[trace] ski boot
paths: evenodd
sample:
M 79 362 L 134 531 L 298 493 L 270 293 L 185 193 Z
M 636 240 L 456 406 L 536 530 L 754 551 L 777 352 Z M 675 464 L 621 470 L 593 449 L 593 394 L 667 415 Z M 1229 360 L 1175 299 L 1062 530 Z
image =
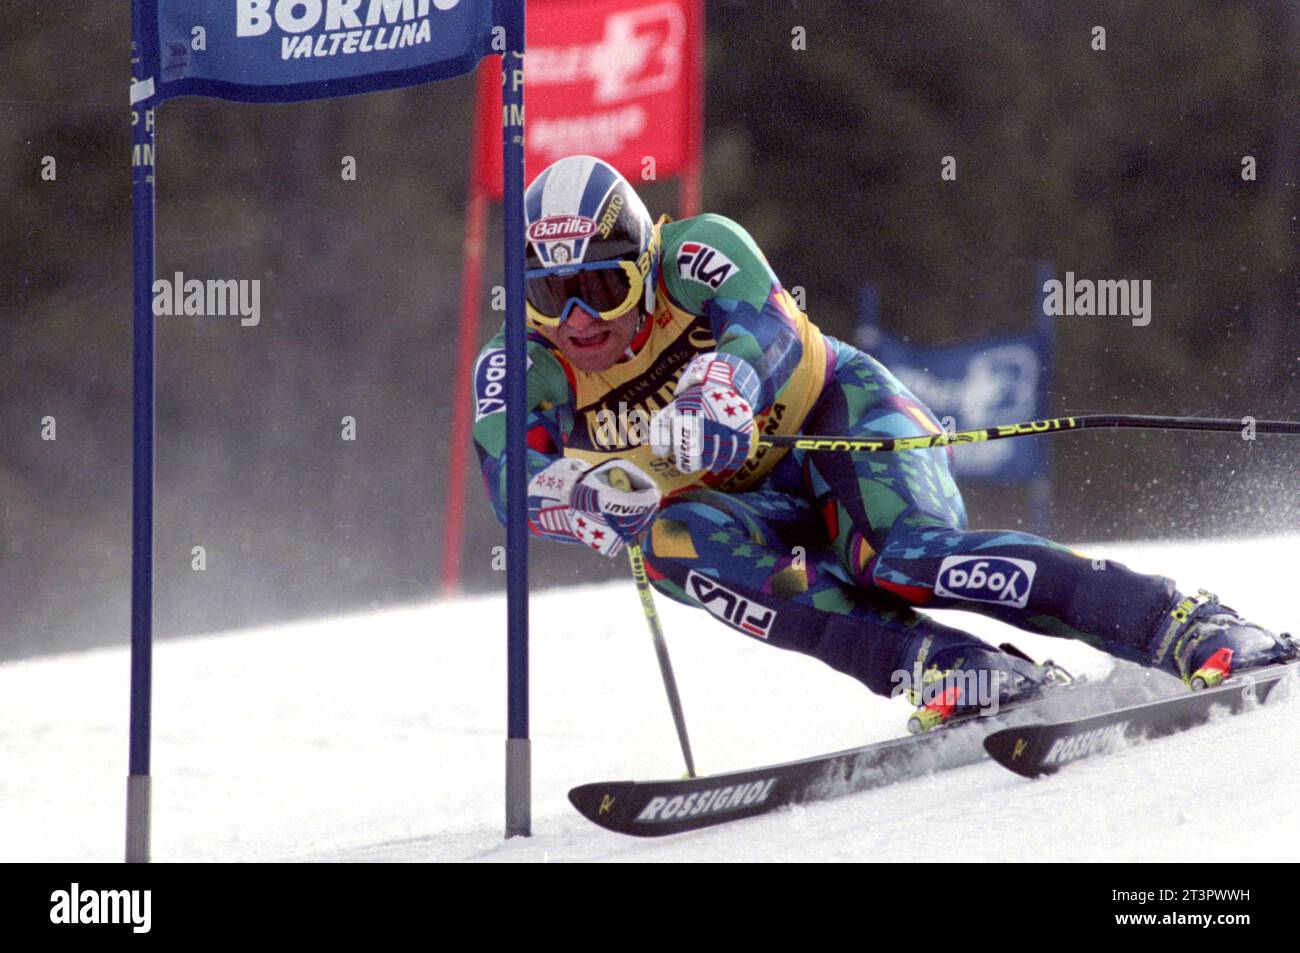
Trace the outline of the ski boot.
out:
M 1071 683 L 1075 680 L 1065 669 L 1049 660 L 1039 665 L 1011 644 L 1005 643 L 999 649 L 963 647 L 959 657 L 944 660 L 942 652 L 922 674 L 920 688 L 910 688 L 905 694 L 911 704 L 918 706 L 907 722 L 908 731 L 913 734 L 924 733 L 957 719 L 964 719 L 1039 697 L 1049 687 Z
M 1268 665 L 1286 662 L 1300 657 L 1300 647 L 1286 632 L 1279 636 L 1244 620 L 1232 609 L 1221 604 L 1216 596 L 1203 589 L 1194 596 L 1178 598 L 1156 636 L 1149 645 L 1151 664 L 1180 678 L 1190 689 L 1197 691 L 1217 686 L 1233 673 Z

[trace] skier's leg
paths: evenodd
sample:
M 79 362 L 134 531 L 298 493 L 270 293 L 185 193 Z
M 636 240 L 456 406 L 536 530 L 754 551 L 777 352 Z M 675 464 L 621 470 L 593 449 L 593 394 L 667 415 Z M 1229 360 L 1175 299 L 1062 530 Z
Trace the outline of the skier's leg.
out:
M 817 501 L 843 565 L 858 583 L 889 591 L 914 605 L 972 610 L 1040 634 L 1076 638 L 1125 659 L 1159 665 L 1187 680 L 1208 654 L 1196 662 L 1186 653 L 1160 652 L 1159 643 L 1186 641 L 1186 607 L 1171 578 L 1138 573 L 1117 562 L 1092 559 L 1058 543 L 1020 531 L 968 531 L 962 499 L 950 473 L 950 449 L 881 454 L 811 453 L 803 455 L 804 477 Z M 835 374 L 805 427 L 805 432 L 900 436 L 939 431 L 932 414 L 875 360 L 841 344 Z M 1282 657 L 1286 648 L 1267 632 L 1243 623 L 1236 637 L 1226 639 L 1240 653 L 1238 663 L 1259 664 Z
M 980 695 L 962 699 L 972 706 L 1006 701 L 1043 678 L 1040 669 L 991 647 L 972 635 L 940 624 L 891 596 L 865 592 L 851 582 L 828 547 L 817 516 L 805 499 L 772 490 L 731 495 L 703 489 L 678 497 L 661 512 L 646 539 L 647 572 L 657 589 L 677 601 L 704 608 L 722 622 L 768 644 L 810 655 L 864 683 L 871 691 L 885 695 L 911 688 L 918 673 L 937 665 L 941 671 L 960 666 L 979 683 Z

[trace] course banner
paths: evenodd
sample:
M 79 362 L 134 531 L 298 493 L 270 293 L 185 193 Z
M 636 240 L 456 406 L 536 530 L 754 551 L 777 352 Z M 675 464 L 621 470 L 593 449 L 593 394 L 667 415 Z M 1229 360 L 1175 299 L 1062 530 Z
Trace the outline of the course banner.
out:
M 172 97 L 193 95 L 250 102 L 291 102 L 412 86 L 470 72 L 490 50 L 497 18 L 494 0 L 143 0 L 144 21 L 139 39 L 143 66 L 132 89 L 132 102 L 159 102 Z
M 527 28 L 528 137 L 525 144 L 526 178 L 528 182 L 547 165 L 569 154 L 590 154 L 606 160 L 632 181 L 669 178 L 683 173 L 693 162 L 692 126 L 699 110 L 699 71 L 693 67 L 703 25 L 698 0 L 529 0 Z M 478 153 L 474 170 L 477 186 L 494 201 L 501 197 L 501 72 L 494 60 L 479 70 Z

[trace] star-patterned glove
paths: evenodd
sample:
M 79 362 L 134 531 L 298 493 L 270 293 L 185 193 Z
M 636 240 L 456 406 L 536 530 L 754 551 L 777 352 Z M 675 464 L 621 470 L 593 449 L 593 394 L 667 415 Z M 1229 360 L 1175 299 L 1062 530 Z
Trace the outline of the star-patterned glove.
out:
M 747 362 L 731 355 L 713 352 L 699 355 L 687 366 L 676 386 L 674 399 L 652 418 L 650 428 L 651 446 L 656 455 L 669 457 L 680 471 L 690 473 L 705 470 L 716 473 L 739 468 L 753 449 L 755 405 L 759 396 L 758 376 Z
M 528 499 L 530 528 L 538 535 L 559 541 L 581 544 L 611 557 L 620 553 L 626 542 L 635 540 L 654 521 L 662 495 L 653 480 L 632 463 L 614 459 L 591 469 L 578 459 L 562 458 L 536 474 L 530 482 Z

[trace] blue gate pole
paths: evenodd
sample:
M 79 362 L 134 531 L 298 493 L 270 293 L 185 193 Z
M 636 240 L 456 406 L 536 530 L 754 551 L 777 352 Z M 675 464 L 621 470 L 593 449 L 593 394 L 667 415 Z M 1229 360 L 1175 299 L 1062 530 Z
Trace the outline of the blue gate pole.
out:
M 506 837 L 531 836 L 531 775 L 529 729 L 528 640 L 528 545 L 526 492 L 527 478 L 526 333 L 524 309 L 524 88 L 525 0 L 507 0 L 503 5 L 507 46 L 502 61 L 503 99 L 504 275 L 506 295 L 507 503 L 508 731 L 506 757 Z
M 133 232 L 133 479 L 129 758 L 125 858 L 128 863 L 147 863 L 150 858 L 150 786 L 154 437 L 154 317 L 152 309 L 152 287 L 154 275 L 155 115 L 152 84 L 155 78 L 144 76 L 143 42 L 147 42 L 140 0 L 132 0 L 133 41 L 132 112 Z

